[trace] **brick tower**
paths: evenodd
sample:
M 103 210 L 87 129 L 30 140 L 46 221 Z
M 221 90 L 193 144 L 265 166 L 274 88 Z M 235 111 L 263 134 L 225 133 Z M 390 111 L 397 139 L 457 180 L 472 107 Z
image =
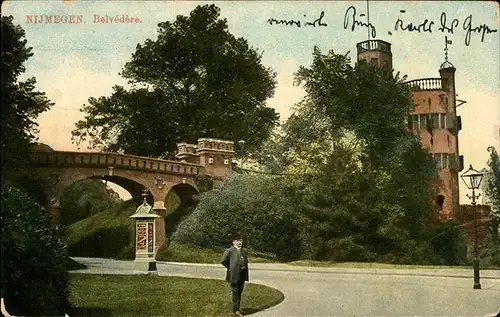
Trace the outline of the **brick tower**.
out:
M 366 40 L 368 41 L 361 42 L 357 44 L 357 58 L 358 62 L 364 60 L 372 64 L 376 65 L 380 67 L 389 67 L 389 69 L 392 69 L 392 61 L 391 44 L 387 42 L 379 40 Z
M 448 60 L 446 47 L 446 54 L 445 61 L 439 68 L 440 78 L 425 78 L 413 80 L 406 83 L 412 90 L 412 96 L 414 107 L 408 119 L 408 127 L 420 136 L 423 147 L 429 150 L 437 165 L 441 182 L 438 195 L 434 200 L 440 211 L 439 218 L 444 219 L 455 218 L 459 210 L 458 172 L 463 169 L 463 157 L 459 156 L 458 139 L 458 133 L 461 129 L 461 118 L 457 116 L 456 109 L 455 73 L 456 69 Z M 391 44 L 378 40 L 369 40 L 357 44 L 358 60 L 366 60 L 373 64 L 380 66 L 392 67 L 392 61 Z M 445 40 L 447 46 L 449 41 Z
M 225 140 L 206 138 L 199 138 L 197 145 L 185 143 L 181 143 L 177 144 L 178 150 L 177 158 L 186 162 L 205 166 L 205 170 L 208 175 L 216 179 L 225 179 L 231 174 L 232 168 L 232 159 L 234 155 L 234 142 Z

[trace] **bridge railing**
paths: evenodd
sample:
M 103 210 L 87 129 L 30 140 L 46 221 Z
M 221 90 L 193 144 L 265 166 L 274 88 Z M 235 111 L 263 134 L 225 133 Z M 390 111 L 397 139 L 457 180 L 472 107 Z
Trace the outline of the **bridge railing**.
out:
M 199 165 L 174 161 L 128 155 L 109 153 L 90 153 L 54 151 L 56 152 L 36 152 L 30 153 L 30 164 L 39 167 L 50 167 L 54 166 L 61 167 L 109 167 L 141 170 L 193 175 L 198 175 L 203 173 L 204 167 Z

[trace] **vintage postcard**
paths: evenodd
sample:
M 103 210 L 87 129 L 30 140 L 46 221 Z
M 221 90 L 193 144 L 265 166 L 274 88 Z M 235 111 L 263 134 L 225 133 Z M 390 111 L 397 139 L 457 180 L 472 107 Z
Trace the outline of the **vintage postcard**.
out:
M 189 205 L 200 189 L 199 174 L 222 180 L 237 169 L 255 174 L 300 175 L 314 169 L 315 160 L 324 161 L 326 133 L 359 140 L 357 151 L 366 145 L 368 156 L 385 151 L 391 156 L 393 139 L 379 142 L 389 130 L 387 118 L 398 116 L 396 98 L 379 107 L 375 95 L 389 94 L 374 81 L 364 83 L 354 65 L 365 63 L 390 71 L 397 82 L 410 89 L 414 106 L 400 123 L 416 133 L 436 163 L 441 183 L 433 199 L 439 211 L 437 218 L 465 223 L 460 215 L 461 206 L 471 204 L 470 188 L 460 176 L 470 168 L 486 174 L 492 153 L 500 149 L 500 8 L 492 1 L 134 1 L 10 0 L 1 2 L 2 24 L 9 23 L 18 31 L 2 35 L 3 44 L 22 29 L 26 47 L 31 48 L 32 55 L 23 60 L 24 71 L 18 74 L 19 83 L 35 77 L 35 88 L 53 104 L 37 116 L 39 151 L 59 151 L 62 164 L 90 164 L 79 168 L 78 174 L 54 174 L 61 189 L 49 190 L 48 206 L 61 208 L 63 187 L 84 178 L 101 178 L 122 200 L 134 199 L 136 209 L 146 199 L 163 220 L 137 220 L 136 256 L 148 262 L 176 229 L 168 227 L 183 216 L 167 217 L 176 207 Z M 257 316 L 434 315 L 483 315 L 498 312 L 500 284 L 496 273 L 485 273 L 479 293 L 472 289 L 472 269 L 445 272 L 440 275 L 468 275 L 469 279 L 434 278 L 412 275 L 411 270 L 370 275 L 358 268 L 345 268 L 335 273 L 315 268 L 309 273 L 295 269 L 287 272 L 265 266 L 251 272 L 249 281 L 272 286 L 284 294 L 283 303 L 262 312 L 254 298 L 260 298 L 257 289 L 242 297 L 255 305 L 240 312 Z M 199 270 L 169 266 L 167 274 L 224 278 L 223 271 Z M 485 192 L 486 177 L 473 203 L 495 210 Z M 121 314 L 158 315 L 158 311 L 132 309 Z M 107 310 L 85 310 L 79 301 L 81 314 L 115 314 Z M 178 202 L 165 198 L 175 185 Z M 51 161 L 37 154 L 38 164 Z M 203 315 L 219 311 L 199 308 Z M 272 252 L 265 248 L 255 246 L 258 252 Z M 385 160 L 370 160 L 371 167 Z M 321 124 L 337 125 L 332 131 Z M 109 153 L 92 157 L 91 152 Z M 206 222 L 215 227 L 220 221 Z M 198 306 L 211 306 L 202 300 Z M 311 199 L 306 206 L 319 202 Z

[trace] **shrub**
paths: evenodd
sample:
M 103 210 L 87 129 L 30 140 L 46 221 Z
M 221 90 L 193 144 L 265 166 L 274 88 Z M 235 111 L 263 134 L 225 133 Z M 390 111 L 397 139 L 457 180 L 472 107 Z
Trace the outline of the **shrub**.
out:
M 481 249 L 480 254 L 481 265 L 485 266 L 494 267 L 500 267 L 500 239 L 499 235 L 500 217 L 493 217 L 486 227 L 486 230 L 483 245 Z
M 230 243 L 229 235 L 233 232 L 238 231 L 246 238 L 246 246 L 254 251 L 274 254 L 282 259 L 294 259 L 300 257 L 300 244 L 297 239 L 297 232 L 294 225 L 293 207 L 290 202 L 285 196 L 286 187 L 282 185 L 281 179 L 276 177 L 245 175 L 233 175 L 229 181 L 220 187 L 202 194 L 200 202 L 196 209 L 180 224 L 173 236 L 173 240 L 183 243 L 190 243 L 205 247 L 215 248 L 220 247 L 227 247 Z
M 25 194 L 7 184 L 2 183 L 1 192 L 2 252 L 2 292 L 9 313 L 20 316 L 64 315 L 65 309 L 69 309 L 69 297 L 68 274 L 65 266 L 69 261 L 64 245 L 57 237 L 55 228 L 51 225 L 46 211 Z
M 467 239 L 462 229 L 453 221 L 446 222 L 430 225 L 420 240 L 416 241 L 415 247 L 409 250 L 408 258 L 411 258 L 410 263 L 415 264 L 450 265 L 458 265 L 465 264 L 466 260 L 467 246 Z

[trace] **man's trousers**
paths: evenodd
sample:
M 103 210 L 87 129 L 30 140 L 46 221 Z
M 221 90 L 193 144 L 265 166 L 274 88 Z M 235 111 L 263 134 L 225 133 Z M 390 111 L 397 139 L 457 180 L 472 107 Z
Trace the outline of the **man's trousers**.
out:
M 232 299 L 233 312 L 239 311 L 240 310 L 241 298 L 244 287 L 244 283 L 245 283 L 244 279 L 242 279 L 236 283 L 231 283 Z

